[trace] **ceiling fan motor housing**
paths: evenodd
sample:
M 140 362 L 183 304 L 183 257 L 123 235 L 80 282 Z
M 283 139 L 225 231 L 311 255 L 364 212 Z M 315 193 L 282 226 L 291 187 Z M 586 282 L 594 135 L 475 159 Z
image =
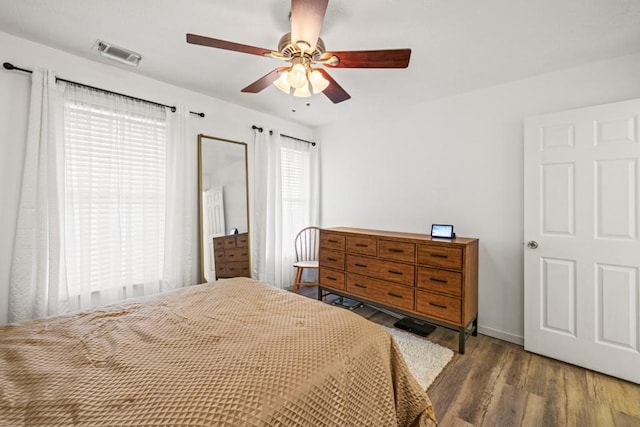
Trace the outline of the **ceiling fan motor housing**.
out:
M 291 33 L 287 33 L 281 37 L 278 45 L 278 49 L 281 53 L 287 57 L 292 58 L 296 56 L 308 56 L 312 59 L 316 61 L 320 60 L 320 58 L 326 51 L 324 43 L 322 39 L 318 38 L 314 52 L 302 52 L 298 46 L 292 42 L 291 37 Z

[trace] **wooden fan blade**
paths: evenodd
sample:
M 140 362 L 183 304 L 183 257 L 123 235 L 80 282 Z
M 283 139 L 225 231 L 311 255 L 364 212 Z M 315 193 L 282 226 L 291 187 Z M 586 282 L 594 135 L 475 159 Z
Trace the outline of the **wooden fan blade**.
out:
M 350 99 L 351 97 L 324 69 L 316 69 L 329 81 L 329 85 L 322 93 L 325 95 L 335 104 L 339 103 L 346 100 Z
M 288 69 L 287 67 L 281 67 L 276 69 L 275 69 L 257 80 L 241 90 L 241 92 L 250 93 L 257 93 L 265 89 L 271 85 L 278 78 L 280 73 Z
M 326 60 L 335 55 L 339 60 L 338 64 L 332 65 L 329 63 L 323 65 L 335 68 L 408 68 L 411 53 L 411 49 L 404 49 L 381 50 L 361 51 L 325 52 L 319 60 Z
M 189 33 L 186 33 L 186 39 L 187 43 L 222 49 L 238 52 L 262 56 L 271 52 L 271 50 L 232 42 L 208 37 Z
M 324 19 L 328 3 L 328 0 L 291 0 L 291 40 L 294 45 L 299 41 L 306 41 L 310 46 L 310 51 L 315 50 L 316 45 Z

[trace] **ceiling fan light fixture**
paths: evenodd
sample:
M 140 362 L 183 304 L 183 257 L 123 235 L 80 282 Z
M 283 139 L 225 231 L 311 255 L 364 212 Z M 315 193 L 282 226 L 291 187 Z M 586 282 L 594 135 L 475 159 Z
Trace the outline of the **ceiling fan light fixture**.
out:
M 289 72 L 287 71 L 283 71 L 280 75 L 278 79 L 276 79 L 273 83 L 278 89 L 287 94 L 290 94 L 290 89 L 291 87 L 288 81 L 288 76 Z
M 311 92 L 309 90 L 309 85 L 307 84 L 305 85 L 296 89 L 293 94 L 294 96 L 299 97 L 309 97 L 311 96 Z
M 310 72 L 308 76 L 309 82 L 312 88 L 312 92 L 315 94 L 321 93 L 323 91 L 329 86 L 329 81 L 324 77 L 320 71 L 315 69 Z
M 290 69 L 288 73 L 287 79 L 290 86 L 297 89 L 301 88 L 306 85 L 307 85 L 308 81 L 306 75 L 306 69 L 304 65 L 300 63 L 295 63 Z

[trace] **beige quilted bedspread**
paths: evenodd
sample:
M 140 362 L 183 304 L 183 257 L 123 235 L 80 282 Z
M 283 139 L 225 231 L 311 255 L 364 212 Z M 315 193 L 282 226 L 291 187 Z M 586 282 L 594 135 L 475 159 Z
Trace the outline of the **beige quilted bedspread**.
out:
M 279 290 L 249 279 L 238 278 L 185 288 L 148 302 L 119 305 L 73 315 L 38 320 L 0 328 L 0 425 L 53 426 L 63 425 L 104 426 L 392 426 L 435 426 L 430 400 L 409 372 L 394 341 L 382 328 L 348 311 Z

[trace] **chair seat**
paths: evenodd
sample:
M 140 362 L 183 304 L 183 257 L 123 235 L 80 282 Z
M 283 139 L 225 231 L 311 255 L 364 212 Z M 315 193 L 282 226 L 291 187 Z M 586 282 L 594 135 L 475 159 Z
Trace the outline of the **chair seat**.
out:
M 294 267 L 305 268 L 319 268 L 319 262 L 317 261 L 298 261 L 293 264 Z

